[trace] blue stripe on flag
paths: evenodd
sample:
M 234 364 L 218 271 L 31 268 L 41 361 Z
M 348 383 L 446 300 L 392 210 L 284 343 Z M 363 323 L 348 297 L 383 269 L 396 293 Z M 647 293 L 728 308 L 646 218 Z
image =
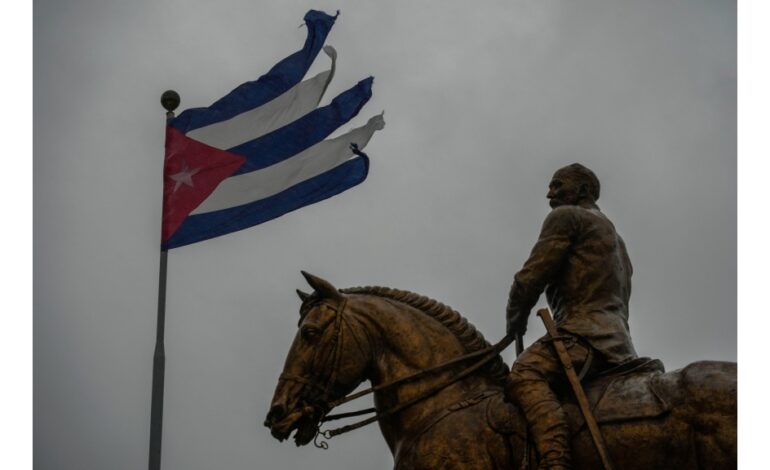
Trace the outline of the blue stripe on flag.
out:
M 315 59 L 336 19 L 320 11 L 310 10 L 304 17 L 308 32 L 303 49 L 287 57 L 278 63 L 266 74 L 253 81 L 243 83 L 231 92 L 207 108 L 194 108 L 186 110 L 168 124 L 184 133 L 224 120 L 261 105 L 279 96 L 300 82 Z
M 261 137 L 229 149 L 227 151 L 246 157 L 247 161 L 242 165 L 234 175 L 246 173 L 264 168 L 286 159 L 321 141 L 339 127 L 357 115 L 360 110 L 371 97 L 373 77 L 369 77 L 338 96 L 329 105 L 317 109 L 290 124 Z
M 367 157 L 355 157 L 327 172 L 307 180 L 273 196 L 240 206 L 203 214 L 189 216 L 171 238 L 162 245 L 162 249 L 166 250 L 194 243 L 240 230 L 271 220 L 289 212 L 331 197 L 364 181 L 368 175 L 369 161 Z

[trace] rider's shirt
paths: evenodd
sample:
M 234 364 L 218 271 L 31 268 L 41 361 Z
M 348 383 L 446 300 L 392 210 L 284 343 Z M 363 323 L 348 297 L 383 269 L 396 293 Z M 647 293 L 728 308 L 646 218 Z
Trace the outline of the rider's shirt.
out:
M 544 291 L 557 325 L 561 329 L 584 338 L 611 363 L 618 364 L 636 357 L 628 326 L 628 305 L 630 296 L 632 268 L 624 243 L 607 217 L 594 205 L 584 207 L 571 205 L 556 207 L 545 219 L 539 238 L 523 268 L 515 276 L 510 295 L 509 307 L 527 312 L 534 306 L 540 294 Z

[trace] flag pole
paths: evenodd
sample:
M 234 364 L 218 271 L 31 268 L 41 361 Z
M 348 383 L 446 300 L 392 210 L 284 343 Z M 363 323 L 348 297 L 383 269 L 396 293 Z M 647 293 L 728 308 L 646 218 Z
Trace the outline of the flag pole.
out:
M 166 294 L 167 264 L 168 250 L 160 249 L 160 261 L 157 316 L 156 339 L 153 361 L 150 434 L 149 457 L 149 470 L 160 470 L 161 458 L 162 428 L 164 388 L 165 360 L 164 339 Z M 174 117 L 174 111 L 180 103 L 180 97 L 174 90 L 168 90 L 161 96 L 161 104 L 166 110 L 166 118 L 167 122 Z

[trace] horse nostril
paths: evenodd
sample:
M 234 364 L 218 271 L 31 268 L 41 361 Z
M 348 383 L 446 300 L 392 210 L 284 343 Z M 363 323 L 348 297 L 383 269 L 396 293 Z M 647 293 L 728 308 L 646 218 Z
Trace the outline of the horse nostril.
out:
M 279 404 L 275 404 L 270 410 L 267 416 L 265 424 L 268 425 L 283 418 L 286 414 L 286 406 Z

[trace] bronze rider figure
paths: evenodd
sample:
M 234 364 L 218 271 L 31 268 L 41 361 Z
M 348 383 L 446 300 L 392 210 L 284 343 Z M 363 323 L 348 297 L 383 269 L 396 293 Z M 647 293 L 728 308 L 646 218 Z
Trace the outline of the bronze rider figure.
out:
M 594 172 L 576 162 L 556 171 L 550 183 L 547 197 L 552 210 L 544 221 L 539 238 L 523 267 L 514 277 L 506 311 L 507 329 L 510 334 L 525 333 L 530 311 L 544 291 L 560 334 L 578 372 L 588 363 L 587 377 L 638 357 L 630 337 L 628 322 L 632 267 L 624 242 L 609 219 L 602 213 L 596 203 L 600 194 L 600 183 Z M 524 413 L 540 459 L 539 469 L 563 470 L 571 468 L 569 432 L 565 414 L 553 389 L 566 386 L 566 377 L 546 335 L 526 349 L 513 364 L 505 391 L 507 399 L 518 403 Z

